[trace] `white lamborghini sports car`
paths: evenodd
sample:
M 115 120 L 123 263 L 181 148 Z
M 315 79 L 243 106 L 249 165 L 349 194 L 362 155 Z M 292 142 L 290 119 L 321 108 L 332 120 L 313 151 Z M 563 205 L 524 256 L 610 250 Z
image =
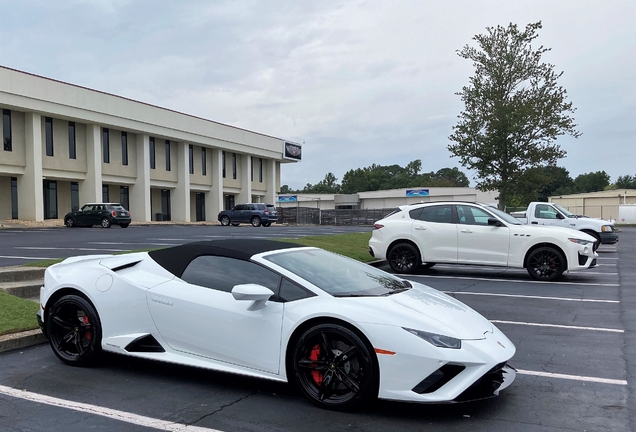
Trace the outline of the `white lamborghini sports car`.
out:
M 232 239 L 192 243 L 150 252 L 74 257 L 47 268 L 40 298 L 39 322 L 59 360 L 72 365 L 89 365 L 103 351 L 280 381 L 295 383 L 304 395 L 319 406 L 338 409 L 351 408 L 376 398 L 427 403 L 468 401 L 494 396 L 513 382 L 516 372 L 506 364 L 516 351 L 510 340 L 488 320 L 457 300 L 429 287 L 402 279 L 362 263 L 318 248 L 267 240 Z

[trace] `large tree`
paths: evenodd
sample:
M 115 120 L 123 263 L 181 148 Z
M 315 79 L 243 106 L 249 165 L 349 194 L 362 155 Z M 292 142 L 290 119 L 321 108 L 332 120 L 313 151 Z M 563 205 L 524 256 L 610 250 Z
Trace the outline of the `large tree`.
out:
M 580 134 L 570 114 L 575 111 L 571 102 L 566 101 L 567 91 L 556 83 L 563 73 L 554 72 L 554 65 L 542 61 L 542 55 L 551 49 L 540 46 L 534 49 L 532 43 L 538 36 L 536 31 L 542 27 L 541 22 L 528 24 L 523 32 L 513 23 L 506 27 L 487 28 L 487 34 L 475 35 L 477 48 L 467 45 L 456 53 L 462 58 L 472 60 L 476 72 L 458 94 L 465 105 L 449 139 L 454 142 L 447 147 L 454 156 L 459 157 L 463 166 L 476 171 L 476 187 L 481 190 L 499 190 L 499 206 L 504 209 L 509 198 L 514 196 L 515 185 L 529 168 L 555 164 L 558 159 L 565 157 L 566 153 L 555 141 L 558 136 L 566 134 L 578 138 Z
M 598 171 L 578 175 L 574 180 L 574 185 L 576 192 L 582 193 L 591 192 L 601 191 L 610 185 L 610 176 L 604 171 Z

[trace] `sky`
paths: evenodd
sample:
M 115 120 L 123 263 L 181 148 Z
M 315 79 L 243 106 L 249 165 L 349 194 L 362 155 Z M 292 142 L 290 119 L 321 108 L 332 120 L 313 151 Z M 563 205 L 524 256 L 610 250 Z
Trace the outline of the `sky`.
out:
M 552 49 L 542 58 L 564 72 L 558 83 L 567 90 L 581 138 L 562 136 L 556 141 L 568 154 L 558 162 L 573 176 L 604 169 L 614 182 L 619 175 L 636 175 L 636 0 L 610 0 L 478 0 L 391 0 L 323 0 L 315 2 L 292 0 L 91 0 L 22 1 L 0 0 L 0 65 L 141 101 L 303 144 L 302 163 L 283 165 L 280 182 L 294 189 L 321 181 L 329 171 L 341 181 L 345 171 L 372 165 L 403 165 L 420 158 L 423 173 L 456 166 L 466 173 L 474 186 L 474 173 L 461 166 L 447 149 L 450 135 L 463 106 L 457 93 L 475 71 L 469 60 L 461 59 L 456 52 L 466 45 L 476 45 L 472 38 L 497 25 L 543 23 L 536 43 Z

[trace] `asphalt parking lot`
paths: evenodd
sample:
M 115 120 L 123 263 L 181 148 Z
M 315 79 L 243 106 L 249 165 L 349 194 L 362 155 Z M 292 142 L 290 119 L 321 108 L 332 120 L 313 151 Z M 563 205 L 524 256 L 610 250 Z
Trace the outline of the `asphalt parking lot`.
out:
M 0 430 L 41 431 L 70 431 L 90 429 L 114 431 L 184 430 L 256 431 L 413 431 L 417 430 L 462 431 L 636 431 L 635 371 L 636 364 L 636 228 L 624 228 L 618 245 L 600 247 L 599 266 L 584 272 L 567 274 L 558 282 L 535 282 L 522 270 L 440 265 L 409 277 L 452 295 L 494 322 L 518 348 L 510 364 L 518 369 L 517 381 L 497 398 L 477 402 L 453 405 L 417 405 L 381 401 L 359 412 L 343 413 L 326 411 L 315 407 L 286 385 L 172 365 L 152 363 L 108 355 L 99 366 L 87 369 L 64 366 L 46 345 L 0 354 Z M 126 236 L 116 240 L 110 232 L 110 242 L 136 242 L 138 236 L 148 243 L 175 243 L 202 237 L 203 233 L 186 227 L 167 230 L 143 227 L 120 230 Z M 123 245 L 115 246 L 100 236 L 110 229 L 84 232 L 86 239 L 69 241 L 63 229 L 53 229 L 55 238 L 47 248 L 126 249 Z M 214 227 L 236 237 L 252 234 L 292 237 L 293 229 L 300 235 L 313 235 L 333 229 L 348 231 L 339 227 L 263 229 Z M 0 255 L 19 262 L 16 251 L 38 257 L 57 254 L 61 249 L 16 249 L 26 241 L 15 242 L 2 231 L 0 235 Z M 98 253 L 80 250 L 75 253 Z

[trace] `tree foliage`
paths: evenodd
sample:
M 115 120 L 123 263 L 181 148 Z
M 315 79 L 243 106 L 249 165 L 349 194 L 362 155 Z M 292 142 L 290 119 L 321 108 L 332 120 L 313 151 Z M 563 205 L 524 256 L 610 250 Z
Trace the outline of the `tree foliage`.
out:
M 616 181 L 614 185 L 616 189 L 636 189 L 636 175 L 632 176 L 633 175 L 625 175 L 623 176 L 619 176 Z
M 577 193 L 592 192 L 601 191 L 610 185 L 610 176 L 604 171 L 597 171 L 578 175 L 574 180 L 574 188 Z
M 449 138 L 453 143 L 447 146 L 453 156 L 460 158 L 462 165 L 477 172 L 477 188 L 481 190 L 499 190 L 499 206 L 505 207 L 509 198 L 514 197 L 517 185 L 540 172 L 526 174 L 529 169 L 554 165 L 558 159 L 565 157 L 566 153 L 555 141 L 558 136 L 566 134 L 576 137 L 580 136 L 573 119 L 569 114 L 575 111 L 571 102 L 566 101 L 566 90 L 556 83 L 563 73 L 554 72 L 554 65 L 542 62 L 541 56 L 551 49 L 540 46 L 533 50 L 532 43 L 538 36 L 536 31 L 542 27 L 541 22 L 528 24 L 523 32 L 513 23 L 506 27 L 487 28 L 487 33 L 474 36 L 478 48 L 467 45 L 456 53 L 462 58 L 471 60 L 476 72 L 458 94 L 465 106 L 458 118 L 458 122 Z

